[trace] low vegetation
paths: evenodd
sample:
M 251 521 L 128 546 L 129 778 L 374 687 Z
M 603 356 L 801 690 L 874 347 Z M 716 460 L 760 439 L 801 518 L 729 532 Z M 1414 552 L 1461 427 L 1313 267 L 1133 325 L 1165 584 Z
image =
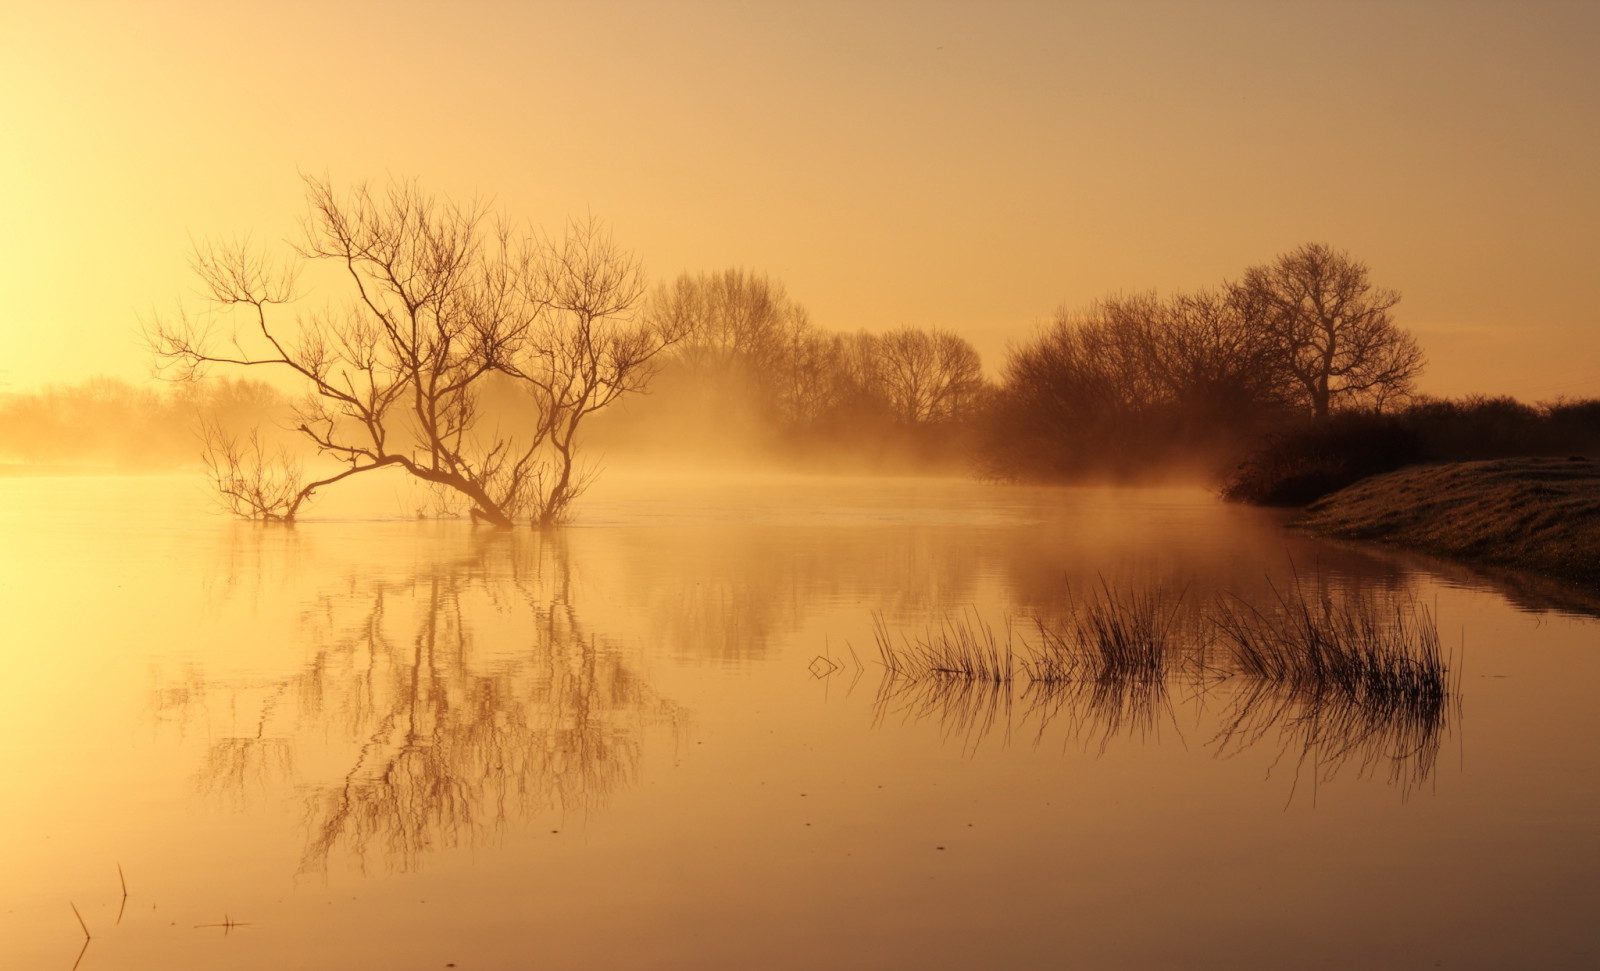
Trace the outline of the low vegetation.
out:
M 1447 674 L 1436 626 L 1426 607 L 1405 602 L 1382 605 L 1372 597 L 1333 597 L 1323 588 L 1309 594 L 1299 582 L 1288 591 L 1276 591 L 1276 601 L 1265 608 L 1235 600 L 1221 600 L 1212 619 L 1234 670 L 1240 676 L 1319 696 L 1341 695 L 1357 703 L 1381 709 L 1390 705 L 1436 707 L 1447 694 Z
M 1366 479 L 1310 505 L 1298 526 L 1321 535 L 1384 542 L 1480 564 L 1525 570 L 1591 586 L 1600 585 L 1600 463 L 1593 459 L 1536 457 L 1417 466 Z
M 1263 505 L 1301 506 L 1366 478 L 1415 464 L 1530 456 L 1600 456 L 1600 400 L 1561 401 L 1533 406 L 1505 397 L 1475 396 L 1457 400 L 1422 398 L 1386 415 L 1362 411 L 1338 413 L 1325 422 L 1299 422 L 1269 435 L 1234 469 L 1221 490 L 1225 499 Z
M 1226 599 L 1199 610 L 1182 610 L 1181 598 L 1101 588 L 1087 603 L 1075 604 L 1065 624 L 1005 625 L 998 633 L 973 613 L 952 617 L 919 636 L 893 637 L 880 617 L 874 636 L 885 672 L 878 699 L 878 716 L 931 717 L 972 746 L 1003 724 L 1009 733 L 1014 699 L 1041 735 L 1049 724 L 1065 721 L 1079 737 L 1098 737 L 1103 745 L 1118 734 L 1154 730 L 1171 704 L 1171 688 L 1182 685 L 1198 695 L 1224 691 L 1228 701 L 1215 743 L 1224 752 L 1273 737 L 1327 774 L 1354 759 L 1366 770 L 1385 763 L 1396 781 L 1415 783 L 1430 774 L 1453 707 L 1456 690 L 1431 612 L 1408 598 L 1331 588 L 1321 577 L 1298 579 L 1264 605 Z

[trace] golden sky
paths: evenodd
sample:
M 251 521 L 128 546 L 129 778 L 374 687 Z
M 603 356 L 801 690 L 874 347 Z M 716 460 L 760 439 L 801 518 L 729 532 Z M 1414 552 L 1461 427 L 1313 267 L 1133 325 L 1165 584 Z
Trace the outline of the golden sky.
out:
M 778 277 L 825 329 L 944 326 L 970 337 L 994 368 L 1008 342 L 1026 338 L 1061 305 L 1078 307 L 1111 292 L 1208 286 L 1309 240 L 1347 249 L 1405 297 L 1397 314 L 1429 351 L 1424 391 L 1510 393 L 1529 399 L 1600 394 L 1600 259 L 1600 3 L 1588 2 L 899 2 L 236 2 L 161 0 L 42 3 L 2 0 L 0 29 L 0 389 L 107 374 L 141 380 L 148 371 L 136 318 L 193 292 L 185 261 L 191 239 L 245 235 L 270 242 L 296 233 L 302 170 L 344 181 L 404 175 L 451 196 L 491 195 L 515 213 L 549 225 L 592 211 L 660 277 L 741 265 Z

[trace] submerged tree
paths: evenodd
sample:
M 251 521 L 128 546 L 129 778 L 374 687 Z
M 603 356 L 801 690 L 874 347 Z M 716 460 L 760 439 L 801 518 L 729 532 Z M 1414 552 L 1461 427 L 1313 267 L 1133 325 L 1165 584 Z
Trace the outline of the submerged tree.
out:
M 1273 336 L 1278 367 L 1301 390 L 1314 418 L 1323 420 L 1340 404 L 1383 406 L 1389 400 L 1409 394 L 1413 381 L 1425 365 L 1424 355 L 1413 337 L 1394 324 L 1390 311 L 1401 300 L 1398 291 L 1374 287 L 1369 281 L 1367 267 L 1347 254 L 1313 242 L 1281 256 L 1276 261 L 1247 269 L 1242 280 L 1231 287 L 1232 296 L 1246 317 Z
M 331 261 L 350 287 L 345 305 L 285 321 L 284 305 L 294 302 L 300 262 L 275 260 L 244 244 L 199 247 L 191 263 L 217 307 L 231 311 L 229 334 L 187 315 L 150 322 L 146 330 L 159 363 L 185 379 L 216 365 L 272 367 L 290 373 L 308 392 L 296 412 L 297 431 L 342 467 L 270 502 L 242 510 L 258 518 L 291 521 L 318 489 L 363 472 L 395 467 L 469 502 L 473 517 L 503 527 L 525 518 L 543 526 L 560 521 L 586 482 L 577 461 L 577 432 L 586 417 L 649 381 L 659 354 L 680 336 L 673 328 L 635 320 L 633 312 L 645 289 L 639 265 L 594 221 L 571 223 L 559 239 L 521 230 L 487 207 L 436 200 L 412 183 L 393 183 L 383 192 L 362 184 L 341 196 L 326 179 L 307 178 L 306 240 L 294 249 L 299 261 Z M 488 413 L 489 393 L 508 385 L 524 393 L 495 399 L 515 402 L 509 413 Z M 209 465 L 228 464 L 229 456 L 208 455 Z

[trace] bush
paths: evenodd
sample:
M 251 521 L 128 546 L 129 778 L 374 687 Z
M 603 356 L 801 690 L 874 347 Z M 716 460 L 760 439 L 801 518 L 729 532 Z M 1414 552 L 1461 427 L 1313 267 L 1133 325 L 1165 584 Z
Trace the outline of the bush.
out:
M 1422 461 L 1464 461 L 1527 456 L 1600 455 L 1600 398 L 1530 406 L 1509 397 L 1470 396 L 1462 399 L 1421 399 L 1392 416 L 1353 411 L 1337 414 L 1327 422 L 1299 424 L 1266 438 L 1230 475 L 1221 491 L 1224 499 L 1263 505 L 1303 505 L 1368 476 Z
M 1237 467 L 1226 482 L 1221 492 L 1225 500 L 1263 505 L 1303 505 L 1366 477 L 1399 468 L 1423 458 L 1421 441 L 1414 429 L 1400 417 L 1362 412 L 1342 412 L 1325 421 L 1298 425 L 1269 436 L 1263 445 Z

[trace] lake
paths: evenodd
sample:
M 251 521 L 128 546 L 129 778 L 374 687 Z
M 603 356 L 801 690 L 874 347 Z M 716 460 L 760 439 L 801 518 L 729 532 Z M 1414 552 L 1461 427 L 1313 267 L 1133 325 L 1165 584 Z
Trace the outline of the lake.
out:
M 234 522 L 212 509 L 197 478 L 0 478 L 0 625 L 9 668 L 0 683 L 0 967 L 70 969 L 499 968 L 1600 967 L 1600 704 L 1600 622 L 1562 594 L 1410 555 L 1318 541 L 1283 527 L 1283 513 L 1223 505 L 1200 489 L 1027 488 L 930 479 L 645 476 L 603 477 L 566 528 L 549 535 L 411 518 L 404 487 L 390 481 L 335 495 L 292 530 Z M 1292 593 L 1431 616 L 1450 672 L 1448 701 L 1406 717 L 1237 678 L 1223 664 L 1153 682 L 1105 679 L 1059 684 L 888 675 L 878 643 L 906 648 L 954 634 L 1022 647 L 1108 598 L 1147 598 L 1179 650 L 1199 650 L 1218 605 L 1271 613 Z

